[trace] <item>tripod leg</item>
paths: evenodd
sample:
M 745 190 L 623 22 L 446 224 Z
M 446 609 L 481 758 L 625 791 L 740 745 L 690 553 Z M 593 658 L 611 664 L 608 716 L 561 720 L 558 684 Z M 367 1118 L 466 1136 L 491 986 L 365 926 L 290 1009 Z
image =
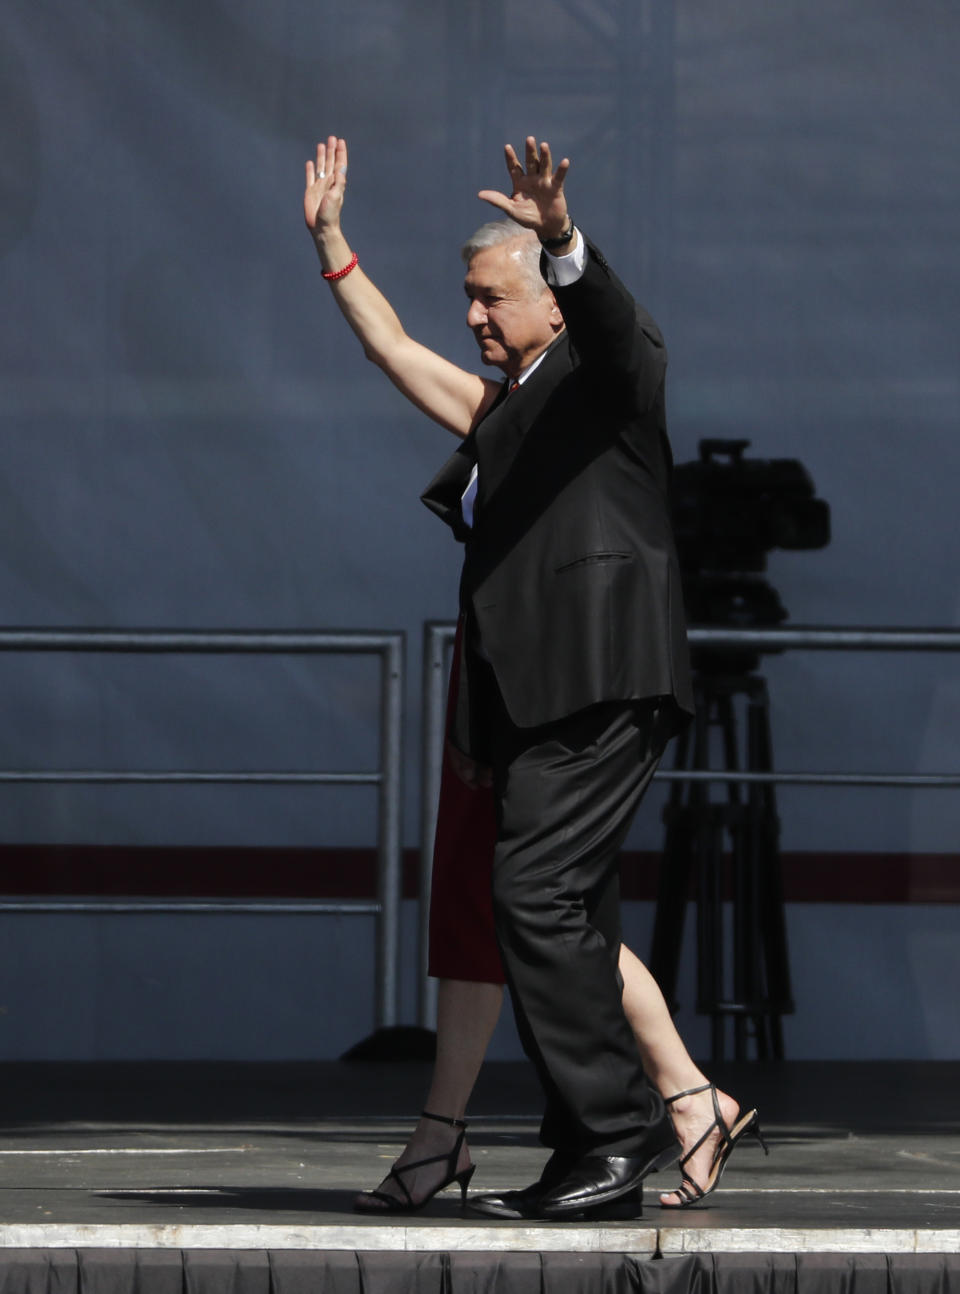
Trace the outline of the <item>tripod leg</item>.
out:
M 781 860 L 779 846 L 780 825 L 773 784 L 763 786 L 762 847 L 767 862 L 760 872 L 758 899 L 766 962 L 772 1049 L 775 1059 L 783 1059 L 782 1015 L 794 1011 L 792 996 Z M 755 719 L 758 767 L 771 772 L 773 765 L 768 695 L 764 684 Z
M 720 1009 L 723 993 L 722 887 L 721 882 L 723 837 L 722 806 L 708 804 L 702 813 L 697 836 L 698 891 L 697 910 L 698 950 L 698 1012 L 711 1016 L 711 1056 L 714 1061 L 723 1060 L 725 1051 L 725 1019 Z
M 730 874 L 732 886 L 732 937 L 731 941 L 732 1001 L 735 1007 L 750 1000 L 750 961 L 751 953 L 750 928 L 745 900 L 745 885 L 748 878 L 749 856 L 749 835 L 743 809 L 740 784 L 729 781 L 726 785 L 727 803 L 724 816 L 731 846 Z M 718 709 L 722 732 L 726 771 L 736 772 L 740 767 L 737 716 L 732 694 L 727 693 L 719 700 Z M 734 1043 L 734 1059 L 746 1060 L 747 1044 L 747 1020 L 736 1009 L 732 1014 L 732 1027 Z
M 766 810 L 763 786 L 751 782 L 748 791 L 747 817 L 748 851 L 749 858 L 744 883 L 744 920 L 750 932 L 751 961 L 749 971 L 748 999 L 755 1007 L 753 1019 L 757 1057 L 764 1060 L 769 1057 L 772 1025 L 765 972 L 766 934 L 760 896 L 764 873 L 779 866 L 778 859 L 769 854 L 764 826 Z M 756 700 L 756 692 L 751 692 L 747 710 L 747 766 L 752 771 L 762 771 L 758 735 L 762 711 Z
M 690 807 L 685 802 L 688 785 L 680 781 L 672 783 L 668 803 L 664 811 L 666 830 L 660 870 L 649 964 L 650 971 L 663 993 L 671 1013 L 677 1008 L 676 993 L 686 908 L 693 857 L 693 837 Z M 674 769 L 686 769 L 690 742 L 690 729 L 684 729 L 676 738 Z
M 723 1059 L 725 1022 L 719 1008 L 723 995 L 723 951 L 721 870 L 722 866 L 722 820 L 718 815 L 721 808 L 711 802 L 709 783 L 691 784 L 692 845 L 696 863 L 697 907 L 697 1012 L 711 1016 L 711 1053 L 714 1059 Z M 698 712 L 695 737 L 694 766 L 698 769 L 710 768 L 710 727 L 714 720 L 715 693 L 709 681 L 704 681 Z

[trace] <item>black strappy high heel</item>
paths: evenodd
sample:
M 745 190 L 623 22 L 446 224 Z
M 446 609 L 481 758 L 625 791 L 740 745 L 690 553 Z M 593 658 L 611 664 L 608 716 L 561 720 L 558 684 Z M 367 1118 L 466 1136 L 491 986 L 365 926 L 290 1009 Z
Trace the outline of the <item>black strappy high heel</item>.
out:
M 437 1115 L 424 1110 L 420 1116 L 460 1130 L 451 1151 L 391 1168 L 384 1181 L 393 1180 L 404 1194 L 405 1200 L 376 1189 L 359 1195 L 353 1206 L 355 1211 L 370 1213 L 412 1213 L 422 1208 L 440 1192 L 455 1182 L 461 1188 L 461 1208 L 465 1206 L 468 1186 L 476 1168 L 473 1164 L 457 1173 L 456 1166 L 465 1137 L 467 1121 Z M 448 1171 L 443 1180 L 421 1200 L 415 1202 L 403 1180 L 403 1176 L 427 1165 L 446 1162 Z
M 721 1114 L 715 1084 L 709 1083 L 677 1093 L 665 1099 L 664 1104 L 668 1107 L 677 1100 L 706 1091 L 711 1091 L 715 1119 L 692 1148 L 679 1161 L 682 1178 L 680 1186 L 666 1193 L 679 1195 L 680 1202 L 671 1204 L 660 1202 L 662 1208 L 679 1209 L 691 1207 L 698 1204 L 717 1187 L 730 1155 L 738 1142 L 749 1132 L 756 1136 L 765 1154 L 770 1154 L 760 1129 L 758 1111 L 754 1109 L 738 1118 L 732 1128 L 728 1127 Z M 706 1184 L 703 1188 L 686 1172 L 686 1165 L 716 1129 L 720 1129 L 720 1141 L 714 1154 Z

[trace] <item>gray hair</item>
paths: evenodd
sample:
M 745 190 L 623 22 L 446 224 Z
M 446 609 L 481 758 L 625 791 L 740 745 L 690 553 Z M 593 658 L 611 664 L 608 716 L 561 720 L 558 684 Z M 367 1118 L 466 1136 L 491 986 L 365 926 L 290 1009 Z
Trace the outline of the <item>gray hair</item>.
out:
M 508 217 L 483 224 L 461 248 L 462 261 L 468 266 L 474 257 L 481 251 L 507 243 L 515 242 L 517 246 L 513 256 L 524 272 L 532 297 L 537 298 L 548 289 L 540 271 L 540 242 L 533 231 Z

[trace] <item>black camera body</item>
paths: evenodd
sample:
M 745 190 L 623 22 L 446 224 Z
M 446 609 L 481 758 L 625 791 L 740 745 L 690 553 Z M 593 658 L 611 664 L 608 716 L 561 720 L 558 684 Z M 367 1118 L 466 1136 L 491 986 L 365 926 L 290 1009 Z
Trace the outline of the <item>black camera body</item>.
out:
M 777 593 L 764 576 L 770 550 L 820 549 L 830 541 L 830 508 L 824 500 L 817 498 L 812 478 L 800 462 L 794 459 L 752 460 L 743 456 L 750 443 L 744 439 L 704 439 L 699 442 L 699 459 L 674 467 L 671 488 L 671 507 L 688 619 L 694 624 L 733 627 L 769 627 L 780 623 L 789 616 Z

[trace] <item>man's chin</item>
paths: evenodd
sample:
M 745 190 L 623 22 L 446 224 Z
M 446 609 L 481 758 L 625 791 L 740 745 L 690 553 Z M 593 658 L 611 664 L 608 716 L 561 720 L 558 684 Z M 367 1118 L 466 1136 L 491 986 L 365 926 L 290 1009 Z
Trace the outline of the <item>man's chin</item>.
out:
M 507 362 L 506 357 L 500 347 L 482 342 L 480 344 L 480 360 L 484 365 L 502 368 L 503 364 Z

